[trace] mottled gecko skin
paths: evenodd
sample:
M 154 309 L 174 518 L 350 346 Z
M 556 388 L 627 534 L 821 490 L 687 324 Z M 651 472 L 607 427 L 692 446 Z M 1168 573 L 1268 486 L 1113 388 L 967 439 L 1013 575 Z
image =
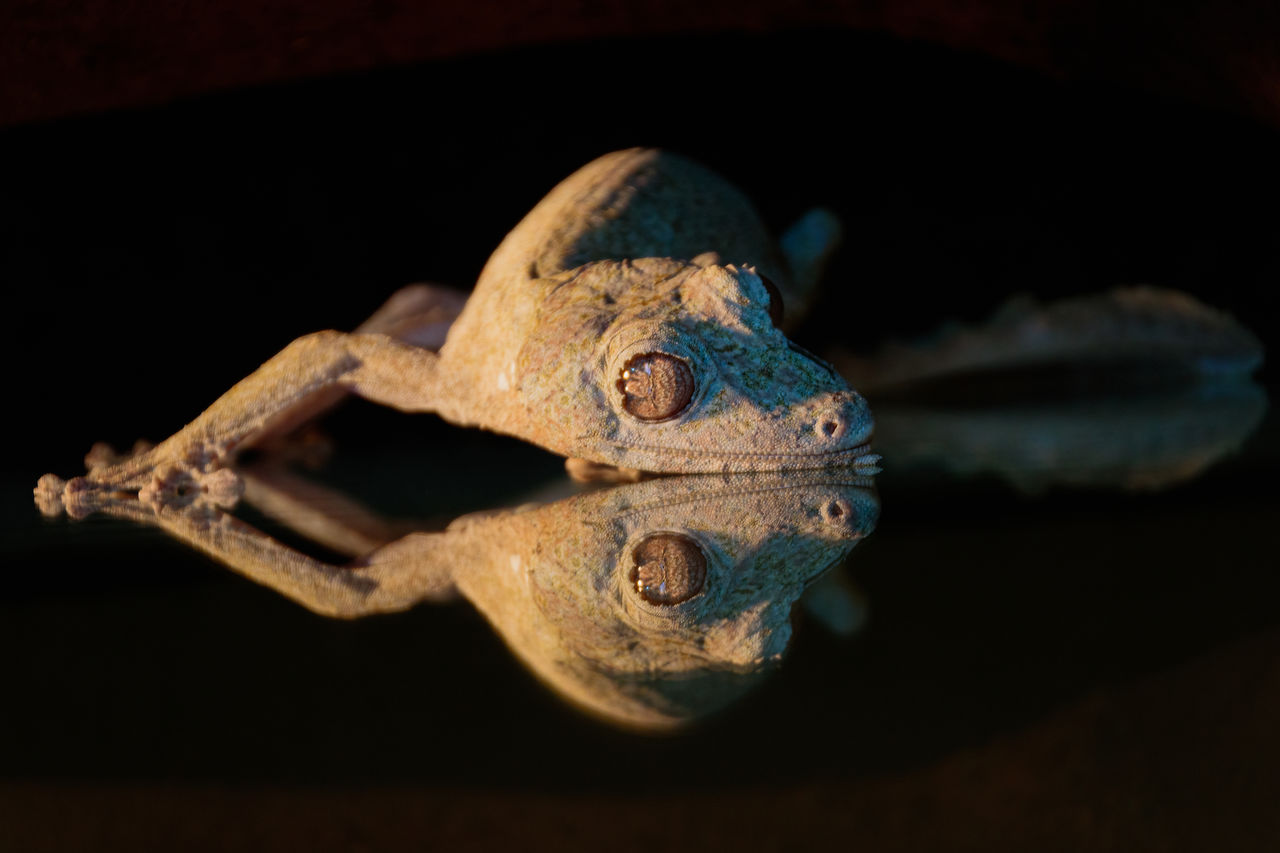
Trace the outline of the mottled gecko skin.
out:
M 284 545 L 218 508 L 209 496 L 197 494 L 153 510 L 119 494 L 96 493 L 94 511 L 157 526 L 249 578 L 318 613 L 348 619 L 404 610 L 422 602 L 465 598 L 480 611 L 524 663 L 561 696 L 609 721 L 647 730 L 669 730 L 724 707 L 774 669 L 789 645 L 791 613 L 799 597 L 876 527 L 880 506 L 869 479 L 850 468 L 796 472 L 667 477 L 579 494 L 553 503 L 477 513 L 455 519 L 445 531 L 413 533 L 379 547 L 347 567 L 325 563 Z M 645 543 L 667 543 L 666 568 L 697 561 L 698 572 L 669 572 L 670 587 L 645 589 L 636 582 L 647 559 Z M 327 523 L 340 530 L 350 521 L 345 508 Z M 330 494 L 319 505 L 334 506 Z
M 758 278 L 747 270 L 713 265 L 704 268 L 667 258 L 599 262 L 536 283 L 547 291 L 519 348 L 498 337 L 481 351 L 469 337 L 465 355 L 456 366 L 448 342 L 440 357 L 445 375 L 458 382 L 474 390 L 464 410 L 453 411 L 451 419 L 518 435 L 567 456 L 649 471 L 703 472 L 800 469 L 856 462 L 867 453 L 871 424 L 865 404 L 828 365 L 790 347 L 783 333 L 771 325 L 767 311 L 768 296 Z M 656 352 L 674 355 L 691 368 L 695 386 L 689 405 L 677 416 L 651 424 L 628 414 L 617 379 L 632 356 Z
M 665 473 L 776 471 L 855 465 L 871 470 L 877 458 L 868 453 L 873 421 L 865 402 L 831 367 L 792 344 L 774 324 L 785 322 L 779 298 L 793 311 L 807 303 L 826 258 L 838 240 L 840 230 L 831 215 L 818 210 L 801 219 L 775 247 L 748 201 L 723 179 L 678 155 L 634 148 L 601 157 L 565 180 L 524 218 L 495 251 L 438 354 L 425 347 L 410 315 L 353 333 L 321 332 L 296 340 L 170 439 L 123 462 L 96 467 L 67 483 L 49 474 L 36 489 L 37 503 L 47 513 L 91 511 L 96 491 L 127 491 L 158 507 L 192 488 L 217 491 L 224 503 L 238 500 L 236 485 L 220 473 L 240 449 L 297 425 L 344 390 L 401 410 L 436 412 L 447 420 L 517 436 L 567 456 L 607 466 Z M 635 399 L 646 394 L 658 400 L 642 417 Z
M 440 353 L 442 374 L 453 389 L 446 397 L 459 405 L 445 412 L 446 418 L 520 436 L 562 454 L 623 467 L 662 472 L 785 470 L 853 463 L 865 455 L 874 424 L 866 404 L 829 365 L 794 347 L 770 319 L 770 295 L 757 272 L 775 282 L 791 315 L 807 302 L 817 282 L 796 280 L 747 200 L 733 186 L 697 164 L 666 152 L 633 148 L 599 158 L 560 184 L 513 230 L 493 255 Z M 680 415 L 657 423 L 641 422 L 624 410 L 617 380 L 629 357 L 646 352 L 670 353 L 691 366 L 695 385 L 693 401 Z
M 656 730 L 681 725 L 729 703 L 781 660 L 790 640 L 792 609 L 802 593 L 876 527 L 880 504 L 868 481 L 849 469 L 844 470 L 665 478 L 586 493 L 547 506 L 460 518 L 443 533 L 411 535 L 368 557 L 369 577 L 380 585 L 343 616 L 403 607 L 423 597 L 418 584 L 438 597 L 443 575 L 483 614 L 525 664 L 565 698 L 616 723 Z M 638 544 L 655 535 L 685 540 L 707 560 L 703 583 L 688 599 L 667 606 L 650 603 L 638 594 L 633 574 Z

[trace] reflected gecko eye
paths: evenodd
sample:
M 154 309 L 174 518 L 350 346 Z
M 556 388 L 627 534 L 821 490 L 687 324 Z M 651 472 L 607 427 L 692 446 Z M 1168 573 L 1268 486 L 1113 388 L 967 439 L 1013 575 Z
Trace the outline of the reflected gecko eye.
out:
M 771 321 L 775 328 L 780 328 L 782 323 L 784 312 L 784 308 L 782 296 L 776 285 L 768 278 L 763 275 L 757 274 L 769 295 L 769 313 Z
M 650 604 L 658 606 L 670 606 L 689 600 L 701 591 L 705 582 L 707 562 L 699 546 L 690 537 L 674 533 L 655 533 L 645 538 L 633 549 L 632 556 L 634 565 L 631 572 L 631 582 L 639 595 Z
M 628 360 L 622 370 L 617 385 L 623 396 L 622 404 L 628 413 L 644 421 L 660 421 L 672 418 L 681 413 L 691 401 L 694 391 L 694 381 L 692 371 L 682 359 L 660 352 L 638 354 Z

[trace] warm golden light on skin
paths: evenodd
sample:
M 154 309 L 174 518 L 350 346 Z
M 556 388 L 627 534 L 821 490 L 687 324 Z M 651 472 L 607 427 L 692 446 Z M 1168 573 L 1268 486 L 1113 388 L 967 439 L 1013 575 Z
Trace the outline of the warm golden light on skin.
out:
M 296 428 L 348 392 L 403 411 L 434 412 L 448 421 L 514 435 L 571 458 L 620 468 L 662 473 L 799 470 L 844 465 L 875 466 L 868 445 L 874 423 L 866 403 L 836 372 L 788 341 L 778 327 L 783 301 L 804 306 L 840 233 L 833 217 L 818 210 L 804 217 L 776 244 L 744 195 L 722 178 L 685 158 L 658 150 L 630 149 L 599 157 L 560 183 L 513 229 L 494 252 L 438 352 L 421 345 L 457 307 L 457 296 L 429 287 L 411 288 L 397 296 L 355 333 L 317 332 L 297 339 L 220 398 L 186 428 L 155 447 L 66 482 L 51 474 L 39 482 L 38 502 L 49 514 L 91 512 L 96 493 L 127 491 L 157 509 L 185 496 L 155 486 L 156 481 L 206 483 L 235 495 L 235 484 L 208 479 L 234 461 L 237 451 Z M 620 337 L 633 349 L 619 354 L 602 342 Z

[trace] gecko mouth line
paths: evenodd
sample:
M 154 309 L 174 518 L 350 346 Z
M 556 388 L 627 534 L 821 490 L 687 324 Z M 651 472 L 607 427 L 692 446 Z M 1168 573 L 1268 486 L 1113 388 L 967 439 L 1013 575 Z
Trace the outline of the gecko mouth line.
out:
M 868 457 L 866 464 L 874 464 L 879 457 L 871 453 L 870 440 L 847 448 L 825 451 L 792 453 L 778 452 L 723 451 L 635 444 L 618 444 L 619 449 L 725 459 L 776 459 L 781 461 L 811 459 L 818 460 L 832 460 L 847 457 L 852 460 Z
M 691 505 L 740 496 L 781 492 L 796 492 L 798 487 L 783 484 L 762 487 L 715 490 L 684 496 L 674 500 L 668 498 L 658 501 L 634 504 L 625 513 L 611 514 L 609 518 L 625 518 L 637 516 L 659 508 L 669 508 L 674 506 Z M 874 485 L 874 478 L 856 476 L 846 479 L 822 480 L 804 483 L 798 488 L 814 490 L 823 488 L 836 489 L 868 489 Z

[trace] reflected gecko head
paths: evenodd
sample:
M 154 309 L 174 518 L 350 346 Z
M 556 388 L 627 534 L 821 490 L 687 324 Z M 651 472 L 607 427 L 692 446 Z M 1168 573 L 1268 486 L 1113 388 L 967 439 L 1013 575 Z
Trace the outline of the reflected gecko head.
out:
M 846 469 L 818 472 L 666 478 L 588 494 L 525 513 L 539 541 L 526 553 L 522 585 L 531 600 L 510 606 L 511 584 L 467 583 L 464 589 L 527 664 L 561 695 L 610 721 L 645 729 L 666 729 L 686 723 L 724 706 L 755 684 L 779 662 L 789 641 L 791 608 L 808 585 L 840 560 L 875 526 L 879 504 L 866 479 Z
M 525 663 L 560 695 L 612 722 L 648 730 L 671 729 L 721 708 L 749 689 L 780 660 L 788 644 L 792 606 L 811 583 L 842 559 L 875 526 L 880 508 L 869 478 L 848 467 L 821 470 L 670 477 L 581 494 L 555 503 L 476 513 L 456 519 L 443 533 L 411 533 L 376 548 L 347 568 L 334 567 L 288 548 L 203 500 L 159 513 L 130 496 L 105 494 L 95 510 L 158 526 L 226 561 L 228 565 L 319 613 L 347 618 L 406 609 L 421 601 L 466 596 Z M 323 518 L 306 499 L 315 493 L 263 467 L 255 488 L 266 506 L 301 508 L 301 522 L 323 533 Z
M 527 408 L 522 421 L 535 440 L 564 454 L 640 470 L 695 472 L 766 471 L 807 469 L 854 463 L 866 456 L 874 422 L 865 401 L 828 365 L 790 342 L 772 323 L 779 310 L 777 292 L 751 268 L 710 264 L 704 266 L 668 259 L 592 262 L 562 275 L 540 306 L 538 323 L 519 354 L 520 396 Z

